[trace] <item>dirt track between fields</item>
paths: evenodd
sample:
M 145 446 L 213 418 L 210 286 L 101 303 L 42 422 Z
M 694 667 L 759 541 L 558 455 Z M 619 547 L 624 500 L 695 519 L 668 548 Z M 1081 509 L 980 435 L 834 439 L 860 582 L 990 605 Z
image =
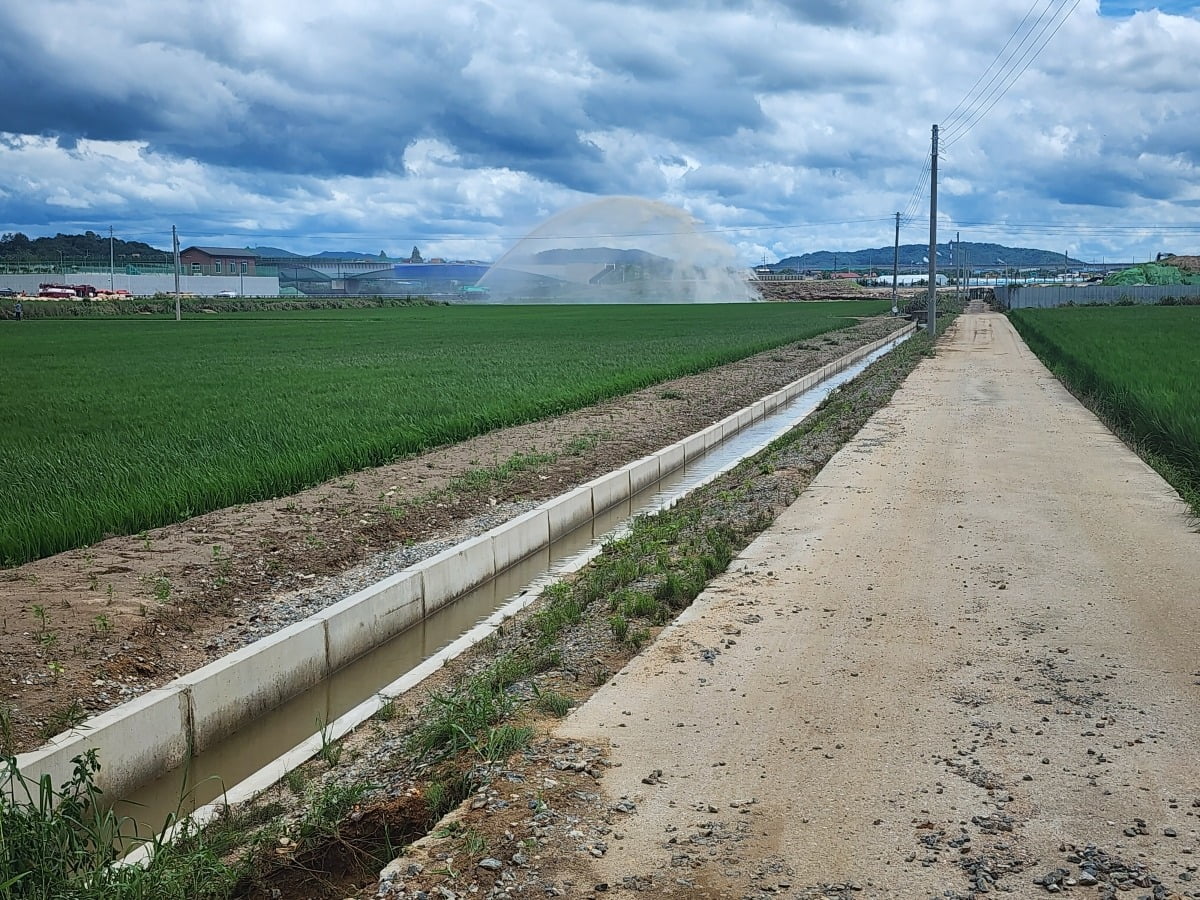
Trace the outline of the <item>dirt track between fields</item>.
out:
M 609 746 L 609 767 L 599 779 L 601 818 L 582 811 L 575 842 L 539 848 L 546 881 L 568 881 L 568 896 L 963 898 L 998 892 L 1025 898 L 1063 892 L 1095 897 L 1198 897 L 1200 854 L 1200 541 L 1175 493 L 1058 384 L 998 314 L 963 315 L 939 348 L 787 511 L 648 648 L 566 720 L 557 735 L 585 746 Z

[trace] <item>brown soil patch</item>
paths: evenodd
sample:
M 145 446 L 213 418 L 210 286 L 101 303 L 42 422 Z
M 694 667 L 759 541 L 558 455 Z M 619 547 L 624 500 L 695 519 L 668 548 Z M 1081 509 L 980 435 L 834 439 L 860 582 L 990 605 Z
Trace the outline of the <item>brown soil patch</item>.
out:
M 428 813 L 421 797 L 415 793 L 401 797 L 372 801 L 357 808 L 327 837 L 298 846 L 294 841 L 278 842 L 275 848 L 277 864 L 262 871 L 254 881 L 240 885 L 234 894 L 240 900 L 273 900 L 284 897 L 294 900 L 338 900 L 367 882 L 374 882 L 377 871 L 399 848 L 424 834 L 428 826 Z
M 700 374 L 681 378 L 546 421 L 502 430 L 388 465 L 338 478 L 291 496 L 217 511 L 137 536 L 118 537 L 0 572 L 0 631 L 6 644 L 0 671 L 5 686 L 0 701 L 0 751 L 28 750 L 87 715 L 98 713 L 216 658 L 224 651 L 209 648 L 214 638 L 262 617 L 281 597 L 387 549 L 452 532 L 466 520 L 508 500 L 542 500 L 682 438 L 817 367 L 901 326 L 896 319 L 868 319 L 846 330 L 796 343 Z M 537 454 L 542 461 L 505 479 L 463 482 L 463 476 L 505 463 L 518 454 Z
M 1181 256 L 1171 256 L 1163 258 L 1161 262 L 1165 264 L 1175 266 L 1185 271 L 1194 272 L 1200 272 L 1200 256 L 1187 255 Z
M 868 289 L 852 281 L 813 280 L 792 282 L 763 282 L 756 285 L 763 299 L 771 301 L 847 300 L 865 299 L 872 295 Z

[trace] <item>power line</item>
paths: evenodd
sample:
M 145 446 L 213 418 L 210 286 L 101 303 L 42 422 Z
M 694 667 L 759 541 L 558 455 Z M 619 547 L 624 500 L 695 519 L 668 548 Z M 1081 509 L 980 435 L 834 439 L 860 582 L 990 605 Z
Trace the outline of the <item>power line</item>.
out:
M 925 187 L 928 185 L 930 172 L 930 162 L 926 160 L 920 176 L 903 211 L 902 218 L 907 221 L 912 217 L 919 208 Z
M 906 225 L 911 223 L 914 217 L 920 209 L 925 188 L 928 184 L 931 171 L 931 160 L 926 159 L 924 167 L 902 213 L 902 224 Z
M 1025 46 L 1037 25 L 1041 23 L 1055 2 L 1064 3 L 1068 0 L 1045 0 L 1046 5 L 1027 32 L 1024 27 L 1043 0 L 1035 0 L 1007 40 L 1005 45 L 959 102 L 951 113 L 942 123 L 942 128 L 947 135 L 953 132 L 957 126 L 969 118 L 976 110 L 981 99 L 999 79 L 1005 80 L 1012 69 L 1016 56 Z M 981 89 L 979 85 L 994 67 L 995 71 Z M 1009 54 L 1008 49 L 1020 34 L 1020 40 Z M 996 63 L 1002 61 L 1000 66 L 996 69 Z
M 1070 0 L 1057 0 L 1058 6 L 1054 6 L 1055 0 L 1047 0 L 1046 6 L 1010 53 L 1001 66 L 967 106 L 946 129 L 948 142 L 968 130 L 973 123 L 973 118 L 986 103 L 999 91 L 1004 90 L 1019 78 L 1024 69 L 1012 78 L 1012 71 L 1023 62 L 1035 48 L 1034 59 L 1044 44 L 1038 46 L 1037 41 L 1057 18 Z M 1014 37 L 1018 34 L 1030 15 L 1042 0 L 1036 0 L 1014 33 Z M 1053 8 L 1049 21 L 1044 20 Z
M 309 239 L 334 240 L 389 240 L 393 241 L 468 240 L 494 241 L 541 240 L 545 241 L 651 237 L 693 234 L 723 234 L 765 231 L 781 231 L 890 222 L 890 215 L 861 218 L 691 229 L 687 230 L 533 235 L 527 233 L 490 235 L 446 232 L 442 233 L 400 234 L 385 232 L 304 232 L 302 236 L 292 232 L 250 232 L 206 231 L 184 228 L 185 235 L 190 239 L 214 238 L 267 240 L 272 239 L 294 239 L 299 236 Z M 130 237 L 153 238 L 161 232 L 125 230 L 126 240 Z M 62 223 L 57 227 L 85 227 L 88 223 Z
M 1038 234 L 1097 238 L 1136 235 L 1190 236 L 1200 234 L 1200 222 L 1182 222 L 1154 224 L 1144 222 L 1111 222 L 1099 223 L 1067 222 L 954 220 L 955 227 L 985 232 Z M 697 234 L 727 234 L 743 232 L 793 231 L 854 225 L 873 225 L 894 220 L 891 216 L 784 223 L 768 225 L 698 229 Z M 930 176 L 930 167 L 928 160 L 901 216 L 901 224 L 908 227 L 918 218 Z M 301 234 L 307 240 L 364 240 L 381 238 L 395 241 L 403 240 L 396 235 L 379 232 L 365 233 L 328 231 Z M 546 235 L 541 237 L 546 241 L 633 237 L 674 234 L 678 232 L 614 232 L 608 234 Z M 443 233 L 404 237 L 403 242 L 429 240 L 513 240 L 512 236 L 494 236 Z M 299 235 L 280 232 L 258 232 L 240 237 L 295 239 Z M 184 234 L 189 238 L 233 237 L 225 232 L 201 232 L 184 228 Z M 127 231 L 125 240 L 134 235 L 153 238 L 159 233 L 152 231 L 143 232 Z
M 1033 233 L 1072 233 L 1092 235 L 1101 235 L 1110 234 L 1114 236 L 1141 233 L 1172 233 L 1185 234 L 1200 233 L 1200 222 L 1191 223 L 1148 224 L 1144 223 L 1062 223 L 955 221 L 956 227 L 1000 231 L 1025 231 Z
M 984 105 L 967 121 L 960 120 L 953 134 L 948 135 L 944 145 L 948 149 L 969 132 L 1007 93 L 1037 58 L 1074 12 L 1082 0 L 1075 0 L 1060 19 L 1059 15 L 1070 0 L 1062 0 L 1051 18 L 1042 27 L 1034 41 L 1016 63 L 1022 67 L 1005 82 L 1001 81 L 993 86 L 988 94 L 982 97 L 980 102 Z
M 955 107 L 941 124 L 943 129 L 948 131 L 955 123 L 955 115 L 964 105 L 973 92 L 1001 58 L 1013 41 L 1037 6 L 1040 0 L 1035 0 L 1021 21 L 996 56 L 963 96 Z

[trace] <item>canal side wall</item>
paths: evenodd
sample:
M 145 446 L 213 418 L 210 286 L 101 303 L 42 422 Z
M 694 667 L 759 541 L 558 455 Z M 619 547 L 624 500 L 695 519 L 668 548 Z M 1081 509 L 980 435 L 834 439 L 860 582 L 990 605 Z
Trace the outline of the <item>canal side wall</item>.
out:
M 724 439 L 915 328 L 911 325 L 862 347 L 691 436 L 547 502 L 532 511 L 395 574 L 303 620 L 85 722 L 38 749 L 17 757 L 19 771 L 29 780 L 48 775 L 56 787 L 70 780 L 74 757 L 96 748 L 102 766 L 96 784 L 110 796 L 121 797 L 233 734 L 244 725 L 319 682 L 363 654 L 384 643 L 533 552 L 538 551 L 654 483 Z

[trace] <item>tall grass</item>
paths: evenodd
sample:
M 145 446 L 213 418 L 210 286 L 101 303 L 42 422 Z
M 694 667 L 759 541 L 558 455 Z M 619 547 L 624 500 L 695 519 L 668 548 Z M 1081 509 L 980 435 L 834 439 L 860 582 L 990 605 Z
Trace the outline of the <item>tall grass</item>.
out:
M 93 779 L 100 766 L 94 750 L 74 759 L 75 769 L 69 782 L 55 789 L 47 776 L 37 783 L 18 773 L 14 758 L 0 759 L 0 900 L 46 900 L 50 898 L 81 900 L 214 900 L 228 896 L 239 876 L 236 870 L 221 859 L 219 853 L 197 836 L 186 851 L 154 840 L 155 853 L 146 867 L 112 865 L 120 854 L 122 828 L 128 823 L 105 808 Z
M 27 321 L 0 328 L 0 564 L 11 565 L 96 541 L 110 534 L 130 534 L 230 505 L 283 495 L 342 473 L 501 427 L 547 416 L 845 326 L 849 316 L 877 314 L 885 305 L 875 302 L 850 303 L 568 307 L 423 307 L 194 318 L 178 323 L 155 318 Z
M 1072 391 L 1081 397 L 1124 436 L 1134 442 L 1200 516 L 1200 352 L 1200 307 L 1134 306 L 1014 310 L 1009 316 L 1028 345 Z

